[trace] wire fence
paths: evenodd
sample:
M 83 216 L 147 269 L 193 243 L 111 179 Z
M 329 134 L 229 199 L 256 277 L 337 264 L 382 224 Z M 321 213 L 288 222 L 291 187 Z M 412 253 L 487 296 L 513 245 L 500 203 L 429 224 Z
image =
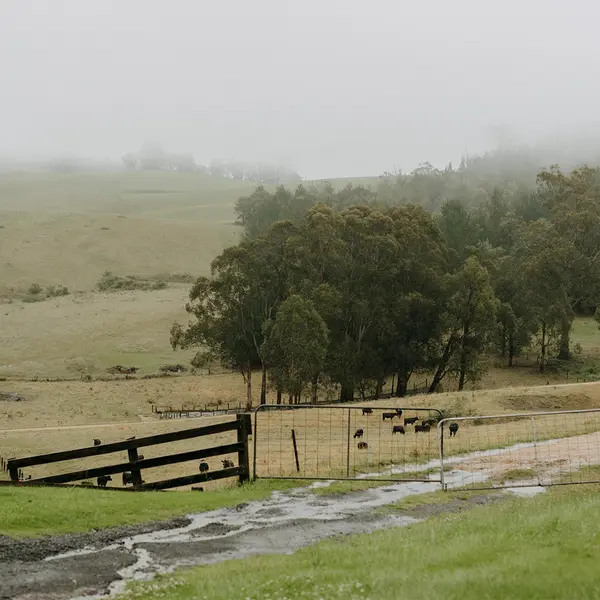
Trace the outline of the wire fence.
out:
M 256 409 L 254 417 L 254 478 L 323 479 L 374 479 L 396 481 L 439 481 L 439 468 L 432 474 L 427 464 L 438 457 L 436 425 L 443 415 L 435 408 L 364 407 L 299 405 L 265 405 Z
M 537 485 L 544 486 L 600 482 L 600 409 L 561 411 L 467 417 L 441 420 L 438 426 L 438 440 L 440 451 L 440 476 L 444 487 L 464 487 L 487 489 Z

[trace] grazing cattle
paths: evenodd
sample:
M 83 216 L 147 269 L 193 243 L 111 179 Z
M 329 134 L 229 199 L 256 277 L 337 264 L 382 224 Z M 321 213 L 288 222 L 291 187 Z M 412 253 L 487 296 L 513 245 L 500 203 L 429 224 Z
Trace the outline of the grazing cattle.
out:
M 205 473 L 209 471 L 209 465 L 205 462 L 201 462 L 199 465 L 199 470 L 201 473 Z
M 426 424 L 422 425 L 415 425 L 414 431 L 417 432 L 429 432 L 430 430 L 430 426 Z
M 233 468 L 234 466 L 234 464 L 232 460 L 228 459 L 224 459 L 222 460 L 223 468 Z
M 364 433 L 364 429 L 360 428 L 356 430 L 353 437 L 355 438 L 359 438 L 363 437 Z
M 419 420 L 419 417 L 413 417 L 409 418 L 405 418 L 404 421 L 404 426 L 411 425 L 415 423 Z
M 113 480 L 112 479 L 110 475 L 104 476 L 100 475 L 97 479 L 97 483 L 98 487 L 106 487 L 108 482 Z
M 401 425 L 395 425 L 397 426 L 393 426 L 392 433 L 393 434 L 400 433 L 404 435 L 405 434 L 405 430 L 403 426 Z
M 384 421 L 387 419 L 393 420 L 394 417 L 398 416 L 396 412 L 385 412 L 383 413 L 382 414 L 382 420 Z
M 373 413 L 373 409 L 371 408 L 362 408 L 362 415 L 368 415 Z
M 122 485 L 125 486 L 129 484 L 133 485 L 134 484 L 133 473 L 128 471 L 122 473 Z
M 452 437 L 456 435 L 459 428 L 459 427 L 458 423 L 454 422 L 449 425 L 450 437 Z
M 97 438 L 94 438 L 93 443 L 94 446 L 98 446 L 101 445 L 101 440 Z
M 359 450 L 366 449 L 368 448 L 368 443 L 363 441 L 360 441 L 357 446 Z
M 401 417 L 403 413 L 402 409 L 398 409 L 400 408 L 396 409 L 396 413 L 398 417 Z

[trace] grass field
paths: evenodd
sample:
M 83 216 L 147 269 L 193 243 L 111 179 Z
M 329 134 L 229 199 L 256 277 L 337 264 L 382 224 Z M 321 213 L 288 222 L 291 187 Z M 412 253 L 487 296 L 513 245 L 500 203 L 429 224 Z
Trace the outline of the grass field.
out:
M 44 285 L 63 284 L 73 290 L 89 291 L 106 269 L 124 275 L 152 276 L 161 273 L 188 272 L 198 275 L 206 273 L 211 260 L 222 250 L 236 241 L 240 231 L 234 226 L 233 206 L 238 197 L 252 191 L 254 184 L 229 180 L 200 174 L 126 172 L 109 174 L 0 174 L 0 294 L 8 295 L 11 288 L 23 288 L 34 282 Z
M 140 599 L 170 598 L 177 600 L 203 598 L 230 600 L 302 598 L 313 599 L 425 599 L 429 600 L 530 599 L 596 598 L 598 594 L 597 565 L 600 558 L 600 525 L 593 517 L 600 509 L 600 498 L 594 486 L 555 493 L 551 492 L 532 499 L 517 499 L 456 514 L 445 514 L 411 526 L 324 542 L 297 552 L 291 556 L 263 556 L 190 569 L 146 583 L 134 584 L 126 597 Z
M 255 433 L 257 445 L 256 463 L 258 476 L 296 476 L 296 469 L 290 430 L 295 430 L 301 475 L 317 477 L 345 476 L 348 468 L 351 476 L 367 472 L 388 472 L 393 465 L 395 477 L 410 477 L 414 469 L 439 456 L 435 429 L 423 434 L 415 434 L 409 425 L 406 435 L 392 435 L 390 422 L 382 423 L 381 407 L 400 406 L 399 399 L 372 402 L 375 414 L 363 418 L 360 410 L 336 409 L 299 409 L 291 411 L 260 412 Z M 31 455 L 91 445 L 93 438 L 100 438 L 104 443 L 122 440 L 134 435 L 139 437 L 218 422 L 233 417 L 204 417 L 200 419 L 160 420 L 152 417 L 147 400 L 152 399 L 160 388 L 169 385 L 182 387 L 199 378 L 185 377 L 167 381 L 157 379 L 122 382 L 120 397 L 109 394 L 113 382 L 91 383 L 77 382 L 54 384 L 63 387 L 52 404 L 42 392 L 36 399 L 9 404 L 12 417 L 3 419 L 13 426 L 0 432 L 0 454 L 6 457 Z M 475 392 L 466 396 L 457 393 L 405 398 L 401 406 L 438 406 L 456 414 L 498 413 L 549 408 L 549 401 L 562 408 L 586 408 L 597 406 L 600 395 L 600 384 L 580 384 L 569 386 L 545 387 Z M 600 430 L 600 413 L 536 418 L 537 440 L 568 437 L 574 441 L 560 448 L 540 449 L 538 459 L 561 473 L 575 462 L 554 468 L 556 460 L 567 458 L 587 463 L 600 462 L 600 441 L 584 437 Z M 445 456 L 509 446 L 518 442 L 531 442 L 532 432 L 529 418 L 505 422 L 464 422 L 457 438 L 446 439 Z M 144 449 L 145 458 L 234 442 L 235 432 L 227 432 L 213 436 Z M 493 462 L 472 462 L 470 468 L 475 471 L 488 470 L 498 473 L 509 469 L 530 467 L 535 457 L 531 450 L 507 453 Z M 28 468 L 25 474 L 34 478 L 114 463 L 118 457 L 93 457 L 76 462 Z M 194 473 L 198 468 L 195 462 L 147 470 L 142 475 L 147 482 Z M 368 451 L 360 451 L 352 437 L 348 454 L 348 420 L 350 416 L 350 434 L 362 427 L 369 445 Z M 128 422 L 118 420 L 126 398 L 133 407 Z M 232 479 L 206 484 L 207 489 L 221 489 L 235 484 Z M 220 468 L 220 458 L 207 460 L 212 470 Z M 46 383 L 27 384 L 42 391 Z M 111 486 L 120 485 L 120 478 L 116 477 Z M 110 413 L 114 419 L 111 424 L 105 419 Z M 46 427 L 53 420 L 57 427 Z M 409 407 L 404 414 L 413 415 Z
M 224 489 L 208 494 L 193 492 L 168 493 L 152 492 L 135 494 L 93 490 L 81 488 L 12 488 L 0 486 L 0 504 L 2 508 L 2 518 L 0 522 L 0 534 L 17 538 L 55 534 L 84 532 L 114 526 L 142 523 L 227 507 L 268 497 L 275 487 L 271 482 L 258 482 L 251 485 Z M 286 481 L 276 485 L 281 490 L 299 486 L 298 482 Z

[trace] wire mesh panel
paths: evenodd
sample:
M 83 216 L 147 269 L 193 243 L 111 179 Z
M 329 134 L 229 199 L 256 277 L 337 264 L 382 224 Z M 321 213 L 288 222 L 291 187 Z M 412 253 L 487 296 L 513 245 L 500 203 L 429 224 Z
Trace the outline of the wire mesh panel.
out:
M 446 419 L 438 423 L 438 440 L 440 448 L 442 484 L 446 487 L 499 488 L 538 485 L 546 486 L 573 483 L 600 483 L 600 409 L 587 410 L 546 412 Z
M 414 408 L 325 405 L 264 405 L 256 409 L 254 427 L 254 478 L 337 479 L 364 479 L 428 481 L 439 481 L 439 460 L 436 433 L 436 425 L 441 417 L 440 411 L 432 408 Z

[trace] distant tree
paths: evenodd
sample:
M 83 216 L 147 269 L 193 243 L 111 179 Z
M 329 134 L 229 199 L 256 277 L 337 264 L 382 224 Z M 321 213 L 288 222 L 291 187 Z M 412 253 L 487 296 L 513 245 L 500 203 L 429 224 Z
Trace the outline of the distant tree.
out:
M 448 248 L 452 254 L 451 262 L 455 268 L 459 267 L 473 251 L 478 241 L 478 233 L 476 224 L 466 208 L 460 201 L 454 200 L 444 202 L 438 221 L 439 226 Z
M 433 392 L 445 376 L 450 373 L 456 375 L 458 382 L 458 390 L 462 390 L 467 382 L 477 381 L 482 376 L 485 366 L 486 352 L 492 340 L 498 303 L 491 286 L 489 274 L 475 257 L 470 257 L 456 274 L 447 279 L 447 288 L 449 295 L 445 310 L 446 332 L 442 342 L 436 370 L 430 389 Z
M 138 164 L 138 158 L 136 154 L 130 152 L 122 156 L 122 161 L 124 165 L 128 170 L 132 171 L 136 169 Z
M 314 383 L 324 366 L 328 343 L 328 330 L 323 320 L 310 300 L 304 299 L 298 295 L 292 295 L 282 304 L 263 344 L 262 351 L 270 368 L 270 376 L 277 389 L 288 393 L 297 403 L 310 384 Z M 316 400 L 316 386 L 313 386 L 312 399 Z

